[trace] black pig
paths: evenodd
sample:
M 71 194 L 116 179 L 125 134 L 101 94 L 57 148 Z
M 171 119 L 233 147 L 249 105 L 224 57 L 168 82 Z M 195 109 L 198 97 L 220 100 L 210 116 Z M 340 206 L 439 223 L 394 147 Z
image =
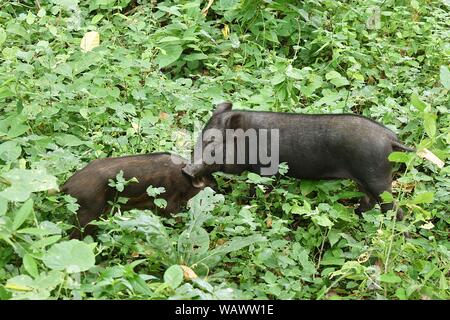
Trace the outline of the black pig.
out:
M 182 209 L 190 199 L 206 186 L 213 187 L 213 182 L 209 177 L 197 179 L 183 174 L 181 169 L 186 165 L 186 160 L 178 156 L 168 153 L 154 153 L 151 154 L 99 159 L 93 161 L 70 177 L 62 187 L 61 191 L 76 198 L 79 205 L 77 215 L 79 226 L 84 229 L 84 234 L 78 229 L 73 230 L 70 237 L 79 239 L 84 235 L 89 235 L 93 233 L 95 227 L 87 224 L 96 219 L 108 209 L 108 201 L 113 200 L 116 195 L 129 198 L 126 204 L 121 205 L 122 210 L 134 209 L 151 209 L 163 214 L 175 213 Z M 155 206 L 152 198 L 148 196 L 146 190 L 150 185 L 165 188 L 165 192 L 158 196 L 167 200 L 167 207 L 162 209 Z M 137 184 L 132 182 L 126 186 L 122 192 L 117 193 L 116 189 L 109 186 L 109 179 L 114 179 L 122 169 L 124 179 L 129 180 L 134 177 L 138 180 Z
M 245 153 L 244 161 L 236 165 L 237 143 L 230 147 L 229 139 L 225 140 L 227 129 L 242 129 L 244 132 L 249 129 L 262 130 L 278 129 L 279 148 L 274 149 L 273 141 L 267 144 L 267 155 L 279 151 L 278 163 L 285 162 L 289 165 L 288 175 L 295 178 L 314 179 L 337 179 L 342 178 L 354 180 L 365 195 L 361 200 L 356 212 L 360 213 L 372 209 L 376 203 L 381 203 L 380 194 L 385 191 L 391 192 L 392 168 L 387 156 L 394 150 L 415 151 L 401 143 L 393 132 L 379 123 L 359 115 L 345 114 L 328 114 L 318 115 L 232 110 L 232 103 L 226 102 L 218 105 L 198 140 L 196 149 L 220 151 L 220 155 L 210 153 L 214 156 L 225 159 L 231 152 L 234 162 L 230 163 L 224 160 L 222 164 L 215 162 L 205 162 L 205 153 L 194 152 L 194 164 L 187 165 L 183 170 L 189 176 L 197 178 L 217 171 L 238 174 L 246 170 L 265 175 L 263 171 L 264 165 L 258 157 L 257 162 L 249 162 L 250 147 L 259 148 L 259 143 L 244 143 Z M 393 204 L 380 204 L 383 212 L 393 208 Z M 221 132 L 220 137 L 207 133 L 216 128 L 216 132 Z M 400 208 L 397 216 L 403 215 Z

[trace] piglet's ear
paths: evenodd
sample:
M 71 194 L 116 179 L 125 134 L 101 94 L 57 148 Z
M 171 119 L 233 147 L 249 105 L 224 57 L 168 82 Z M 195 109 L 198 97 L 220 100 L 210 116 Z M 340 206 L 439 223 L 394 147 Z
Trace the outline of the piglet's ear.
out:
M 214 112 L 213 111 L 213 116 L 215 116 L 224 112 L 229 111 L 232 109 L 232 103 L 228 101 L 224 102 L 223 102 L 216 105 L 216 108 Z

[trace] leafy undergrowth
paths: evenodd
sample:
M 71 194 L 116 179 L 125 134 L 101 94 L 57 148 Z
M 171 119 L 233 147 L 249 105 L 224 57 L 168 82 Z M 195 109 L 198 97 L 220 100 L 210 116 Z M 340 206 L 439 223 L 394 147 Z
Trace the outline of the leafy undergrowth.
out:
M 207 1 L 54 0 L 48 1 L 1 1 L 0 7 L 0 299 L 52 298 L 82 299 L 449 299 L 449 223 L 450 183 L 449 174 L 450 4 L 447 0 L 307 1 L 217 0 L 206 10 Z M 204 123 L 210 115 L 214 103 L 230 99 L 236 108 L 311 113 L 357 113 L 376 119 L 395 131 L 406 144 L 421 150 L 427 148 L 447 164 L 443 168 L 412 153 L 390 155 L 395 164 L 394 198 L 405 210 L 405 219 L 397 222 L 393 213 L 381 214 L 378 207 L 358 217 L 353 210 L 359 194 L 351 181 L 300 181 L 283 176 L 288 168 L 282 166 L 280 179 L 263 178 L 251 173 L 235 177 L 217 173 L 218 191 L 206 189 L 191 200 L 189 208 L 172 218 L 161 218 L 148 211 L 119 212 L 98 222 L 98 235 L 82 242 L 66 238 L 77 207 L 73 198 L 53 192 L 75 171 L 94 158 L 170 150 L 186 156 L 192 145 L 185 143 L 196 123 Z M 82 42 L 82 38 L 88 31 L 97 31 Z

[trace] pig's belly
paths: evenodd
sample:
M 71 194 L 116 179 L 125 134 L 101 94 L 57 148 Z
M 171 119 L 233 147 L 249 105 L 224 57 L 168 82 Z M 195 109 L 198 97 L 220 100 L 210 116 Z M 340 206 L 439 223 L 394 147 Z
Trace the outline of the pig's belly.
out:
M 307 159 L 303 157 L 298 157 L 293 159 L 290 157 L 284 159 L 280 156 L 280 162 L 287 162 L 289 169 L 287 175 L 299 179 L 347 179 L 352 177 L 345 163 L 343 163 L 337 159 L 321 158 L 313 158 Z

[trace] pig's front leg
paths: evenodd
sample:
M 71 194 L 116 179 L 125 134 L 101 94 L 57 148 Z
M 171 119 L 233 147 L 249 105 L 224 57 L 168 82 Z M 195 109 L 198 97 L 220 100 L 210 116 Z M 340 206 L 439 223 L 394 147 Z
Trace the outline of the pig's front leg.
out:
M 76 239 L 80 240 L 86 236 L 94 233 L 96 226 L 92 225 L 89 225 L 90 222 L 99 218 L 102 213 L 102 207 L 98 206 L 93 208 L 88 209 L 82 208 L 79 209 L 77 215 L 77 221 L 78 227 L 74 227 L 71 232 L 69 236 L 70 239 Z
M 397 220 L 403 220 L 404 214 L 402 209 L 396 206 L 392 203 L 382 203 L 381 194 L 386 191 L 392 194 L 391 185 L 391 177 L 387 177 L 383 179 L 379 179 L 372 181 L 366 182 L 362 184 L 358 184 L 360 191 L 366 194 L 361 198 L 359 206 L 356 210 L 356 213 L 360 214 L 363 212 L 370 210 L 374 207 L 376 203 L 380 204 L 381 211 L 384 213 L 390 210 L 396 210 L 397 214 Z

